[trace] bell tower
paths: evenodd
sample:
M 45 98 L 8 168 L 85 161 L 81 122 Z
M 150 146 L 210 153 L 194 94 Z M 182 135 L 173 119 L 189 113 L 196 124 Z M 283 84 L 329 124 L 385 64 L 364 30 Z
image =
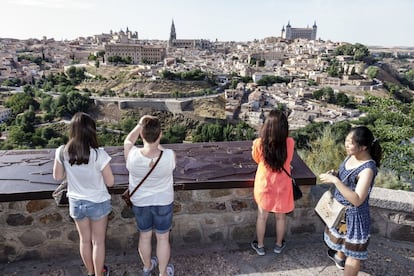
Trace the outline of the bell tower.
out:
M 172 46 L 173 45 L 173 41 L 176 40 L 176 32 L 174 22 L 174 20 L 172 20 L 171 28 L 170 33 L 169 42 L 169 46 Z

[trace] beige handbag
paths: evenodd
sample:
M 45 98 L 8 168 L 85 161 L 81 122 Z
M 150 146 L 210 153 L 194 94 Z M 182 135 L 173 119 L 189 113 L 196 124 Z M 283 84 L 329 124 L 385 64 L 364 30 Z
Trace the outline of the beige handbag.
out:
M 316 213 L 319 215 L 326 225 L 327 227 L 332 228 L 332 227 L 336 228 L 343 218 L 344 218 L 347 207 L 345 206 L 335 199 L 330 189 L 322 195 L 315 208 Z
M 315 208 L 315 211 L 320 217 L 324 222 L 328 228 L 336 228 L 341 221 L 345 219 L 345 212 L 349 207 L 342 204 L 337 200 L 335 199 L 331 190 L 332 185 L 329 190 L 325 192 L 319 200 Z M 357 168 L 355 168 L 341 181 L 344 182 L 353 172 Z

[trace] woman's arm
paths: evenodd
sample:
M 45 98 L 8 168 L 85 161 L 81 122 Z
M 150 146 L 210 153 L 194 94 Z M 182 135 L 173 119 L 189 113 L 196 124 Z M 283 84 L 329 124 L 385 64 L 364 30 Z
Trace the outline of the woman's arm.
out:
M 65 175 L 65 171 L 63 165 L 55 158 L 54 162 L 53 171 L 53 178 L 58 181 L 64 179 Z
M 114 184 L 114 177 L 109 162 L 104 168 L 102 171 L 103 178 L 105 183 L 107 187 L 112 187 Z
M 124 154 L 125 160 L 127 160 L 129 152 L 134 145 L 140 134 L 141 130 L 141 119 L 140 121 L 135 127 L 127 136 L 124 141 Z
M 62 152 L 60 152 L 64 150 L 64 147 L 62 146 L 58 148 L 57 148 L 55 152 L 55 156 L 53 170 L 53 178 L 58 181 L 64 179 L 65 175 L 65 170 L 63 164 L 60 162 L 63 162 L 63 160 L 57 160 L 60 159 L 64 159 L 60 156 L 63 156 Z
M 352 190 L 348 187 L 337 177 L 329 173 L 324 173 L 319 176 L 322 183 L 333 183 L 339 191 L 350 203 L 356 207 L 360 206 L 365 200 L 368 195 L 369 188 L 374 175 L 373 170 L 369 168 L 362 170 L 358 175 L 358 180 L 355 191 Z

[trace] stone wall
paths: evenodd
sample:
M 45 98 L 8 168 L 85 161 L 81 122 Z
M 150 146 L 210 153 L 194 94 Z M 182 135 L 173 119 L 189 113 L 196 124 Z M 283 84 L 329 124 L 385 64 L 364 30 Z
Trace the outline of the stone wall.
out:
M 155 110 L 168 111 L 174 113 L 179 113 L 190 109 L 191 111 L 193 100 L 191 99 L 184 100 L 166 99 L 162 100 L 157 98 L 158 99 L 144 98 L 146 99 L 126 100 L 120 100 L 118 101 L 114 99 L 104 99 L 106 100 L 99 99 L 95 99 L 95 104 L 99 104 L 101 102 L 109 103 L 110 102 L 118 104 L 119 109 L 127 109 L 146 108 L 150 108 Z
M 254 236 L 257 207 L 252 198 L 252 188 L 241 188 L 237 189 L 223 189 L 180 191 L 175 192 L 173 228 L 171 232 L 171 242 L 175 244 L 200 243 L 210 243 L 231 240 L 249 240 Z M 67 207 L 57 207 L 52 199 L 0 203 L 0 263 L 24 259 L 48 258 L 54 256 L 72 254 L 78 254 L 78 235 L 73 222 L 69 216 Z M 389 190 L 376 188 L 371 199 L 373 223 L 373 232 L 394 239 L 414 242 L 414 192 L 394 191 L 390 194 Z M 134 217 L 131 210 L 125 207 L 120 195 L 112 195 L 113 210 L 109 217 L 107 236 L 107 248 L 122 251 L 136 250 L 137 242 L 137 234 Z M 324 227 L 320 219 L 313 211 L 316 201 L 328 186 L 322 185 L 302 186 L 304 197 L 296 203 L 296 210 L 288 215 L 287 239 L 299 233 L 322 233 Z M 266 236 L 274 236 L 274 217 L 270 216 L 268 222 Z

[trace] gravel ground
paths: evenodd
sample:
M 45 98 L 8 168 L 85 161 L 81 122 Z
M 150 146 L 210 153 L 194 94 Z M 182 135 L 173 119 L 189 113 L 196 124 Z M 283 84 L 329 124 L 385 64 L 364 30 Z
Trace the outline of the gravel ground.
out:
M 272 252 L 272 239 L 266 239 L 267 255 L 259 256 L 251 249 L 248 241 L 235 242 L 218 244 L 184 246 L 172 246 L 172 252 L 171 263 L 175 265 L 176 275 L 247 275 L 251 276 L 258 275 L 330 275 L 343 275 L 342 271 L 337 269 L 333 262 L 326 257 L 327 249 L 319 235 L 303 235 L 299 236 L 290 236 L 287 240 L 287 246 L 284 252 L 278 255 Z M 414 275 L 414 243 L 391 241 L 381 237 L 373 236 L 369 249 L 370 251 L 369 259 L 363 263 L 360 275 Z M 52 276 L 69 275 L 73 276 L 86 275 L 85 271 L 79 256 L 69 256 L 65 259 L 58 259 L 38 261 L 23 261 L 6 264 L 0 264 L 0 275 L 8 276 L 15 275 L 33 275 Z M 124 253 L 109 251 L 107 255 L 107 264 L 111 267 L 111 276 L 118 276 L 141 275 L 142 264 L 138 257 L 137 253 L 133 251 Z

